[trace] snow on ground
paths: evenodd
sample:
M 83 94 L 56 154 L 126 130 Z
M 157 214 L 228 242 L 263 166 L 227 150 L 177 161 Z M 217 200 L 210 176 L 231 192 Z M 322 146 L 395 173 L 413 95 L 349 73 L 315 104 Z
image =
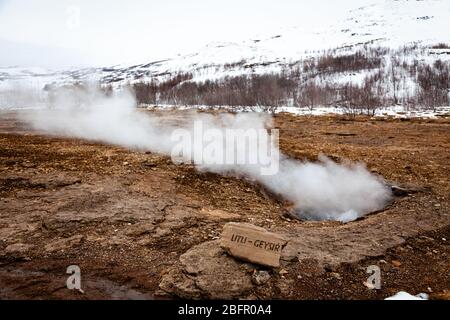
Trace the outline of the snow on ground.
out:
M 435 110 L 409 110 L 402 106 L 393 106 L 391 107 L 387 107 L 376 110 L 375 117 L 384 118 L 402 118 L 406 119 L 411 118 L 422 118 L 435 119 L 439 117 L 450 117 L 450 106 L 437 107 Z M 207 106 L 203 105 L 195 106 L 158 105 L 157 105 L 153 106 L 143 106 L 150 110 L 199 110 L 203 111 L 208 110 L 231 110 L 235 112 L 265 112 L 272 108 L 261 106 Z M 312 116 L 335 115 L 345 115 L 347 111 L 340 107 L 316 107 L 312 109 L 287 106 L 274 108 L 274 113 L 287 113 L 299 116 Z
M 401 291 L 394 295 L 394 296 L 386 298 L 385 300 L 420 300 L 422 301 L 427 300 L 429 299 L 428 295 L 423 293 L 419 294 L 416 296 L 414 296 L 406 292 Z

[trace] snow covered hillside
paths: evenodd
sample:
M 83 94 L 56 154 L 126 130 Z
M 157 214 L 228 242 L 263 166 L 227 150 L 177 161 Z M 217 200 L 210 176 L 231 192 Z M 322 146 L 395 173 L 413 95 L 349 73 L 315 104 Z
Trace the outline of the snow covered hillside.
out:
M 75 69 L 60 71 L 52 71 L 41 69 L 26 69 L 18 67 L 0 67 L 0 105 L 5 107 L 16 93 L 33 89 L 37 98 L 42 98 L 42 90 L 50 85 L 59 86 L 85 81 L 100 81 L 115 88 L 128 84 L 147 82 L 164 82 L 178 74 L 191 74 L 189 81 L 199 83 L 209 80 L 214 80 L 244 75 L 258 75 L 279 73 L 296 68 L 305 75 L 304 63 L 325 55 L 340 56 L 354 54 L 360 52 L 367 55 L 373 54 L 372 48 L 389 48 L 392 52 L 380 51 L 382 62 L 370 69 L 342 70 L 310 75 L 303 80 L 324 84 L 360 84 L 369 76 L 377 74 L 380 69 L 388 76 L 393 61 L 392 56 L 398 60 L 394 63 L 412 65 L 417 61 L 422 64 L 432 64 L 437 60 L 450 61 L 450 48 L 438 44 L 450 44 L 450 0 L 374 0 L 373 4 L 351 10 L 346 18 L 336 24 L 330 25 L 325 21 L 318 27 L 312 28 L 299 22 L 299 27 L 277 30 L 273 34 L 258 36 L 241 43 L 212 43 L 195 53 L 132 66 L 116 66 L 101 68 Z M 386 94 L 400 100 L 413 94 L 416 89 L 412 75 L 400 70 L 398 76 L 401 80 L 398 89 L 389 90 L 388 79 L 384 84 Z M 26 99 L 18 104 L 27 103 Z M 400 49 L 407 45 L 407 50 Z

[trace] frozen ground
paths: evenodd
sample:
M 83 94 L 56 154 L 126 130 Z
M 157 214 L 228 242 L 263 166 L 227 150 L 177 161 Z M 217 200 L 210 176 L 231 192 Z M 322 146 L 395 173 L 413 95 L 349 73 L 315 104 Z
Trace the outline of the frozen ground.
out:
M 450 106 L 436 107 L 435 110 L 414 110 L 401 106 L 380 108 L 376 110 L 375 117 L 396 118 L 429 118 L 433 119 L 443 117 L 450 117 Z M 242 106 L 238 107 L 222 106 L 217 106 L 213 107 L 209 106 L 187 106 L 165 105 L 159 105 L 155 106 L 147 106 L 147 110 L 187 110 L 191 109 L 200 110 L 231 110 L 235 112 L 262 112 L 267 111 L 271 107 L 262 107 Z M 274 113 L 286 113 L 294 115 L 303 116 L 339 115 L 344 115 L 347 111 L 340 107 L 316 107 L 312 109 L 306 108 L 293 107 L 283 106 L 285 107 L 274 108 Z

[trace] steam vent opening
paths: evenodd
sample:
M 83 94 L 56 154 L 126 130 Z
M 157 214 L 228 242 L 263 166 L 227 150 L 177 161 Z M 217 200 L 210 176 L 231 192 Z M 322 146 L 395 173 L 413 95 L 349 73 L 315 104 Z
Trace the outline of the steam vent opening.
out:
M 291 201 L 283 206 L 286 208 L 286 214 L 290 217 L 302 221 L 336 221 L 344 223 L 348 223 L 353 221 L 362 219 L 372 215 L 381 213 L 388 209 L 396 200 L 415 194 L 423 190 L 419 187 L 415 186 L 410 186 L 391 184 L 385 184 L 386 196 L 384 202 L 379 202 L 377 206 L 372 209 L 368 209 L 365 211 L 359 211 L 352 209 L 345 211 L 340 211 L 334 208 L 329 208 L 321 211 L 314 208 L 300 207 L 295 207 Z M 275 197 L 282 202 L 286 202 L 279 194 Z M 324 203 L 328 200 L 324 198 Z
M 276 175 L 269 178 L 261 178 L 261 182 L 265 189 L 278 200 L 283 203 L 289 215 L 298 220 L 305 221 L 336 221 L 347 223 L 375 213 L 379 213 L 392 203 L 395 197 L 402 188 L 393 186 L 385 181 L 383 177 L 374 174 L 368 170 L 365 164 L 348 161 L 338 163 L 325 156 L 319 156 L 319 160 L 315 162 L 301 162 L 297 160 L 287 159 L 280 161 L 280 170 Z M 407 189 L 403 193 L 408 194 Z

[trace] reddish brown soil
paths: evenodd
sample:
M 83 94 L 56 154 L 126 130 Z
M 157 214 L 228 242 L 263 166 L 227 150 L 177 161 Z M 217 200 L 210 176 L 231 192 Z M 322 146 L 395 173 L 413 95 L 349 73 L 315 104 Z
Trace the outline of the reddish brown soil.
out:
M 281 149 L 293 158 L 315 160 L 321 152 L 338 161 L 345 159 L 366 162 L 369 169 L 391 181 L 419 191 L 398 199 L 385 211 L 345 225 L 334 222 L 301 222 L 286 218 L 286 207 L 259 187 L 243 180 L 198 172 L 191 166 L 178 166 L 162 155 L 130 151 L 118 147 L 80 140 L 45 136 L 27 129 L 13 114 L 0 114 L 0 299 L 129 299 L 170 298 L 159 290 L 159 283 L 170 267 L 179 263 L 178 257 L 194 246 L 218 238 L 225 223 L 231 221 L 249 222 L 268 229 L 297 237 L 302 250 L 300 261 L 286 263 L 283 268 L 287 273 L 271 270 L 271 282 L 258 288 L 245 297 L 266 299 L 275 298 L 298 299 L 380 299 L 402 290 L 415 294 L 426 291 L 433 298 L 448 299 L 450 287 L 450 151 L 450 120 L 401 120 L 343 119 L 332 117 L 296 117 L 288 115 L 276 115 L 275 124 L 280 129 Z M 71 265 L 81 266 L 84 294 L 66 289 L 66 268 Z M 370 265 L 379 265 L 382 271 L 382 290 L 369 290 L 363 283 L 367 278 L 366 267 Z

